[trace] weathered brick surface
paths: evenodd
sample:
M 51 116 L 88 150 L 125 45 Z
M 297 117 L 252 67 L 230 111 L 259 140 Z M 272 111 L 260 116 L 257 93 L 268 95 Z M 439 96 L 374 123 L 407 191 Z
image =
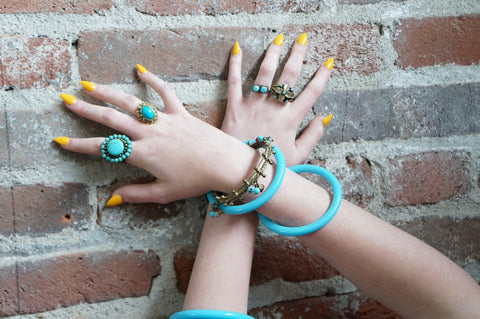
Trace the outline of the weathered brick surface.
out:
M 277 33 L 251 28 L 226 28 L 179 29 L 155 31 L 99 31 L 82 33 L 77 44 L 81 78 L 99 83 L 132 82 L 135 78 L 134 63 L 141 63 L 150 71 L 169 81 L 191 81 L 201 79 L 226 79 L 229 55 L 234 42 L 239 41 L 242 48 L 243 56 L 242 71 L 245 76 L 254 77 L 265 49 Z M 330 57 L 336 57 L 336 64 L 342 74 L 360 73 L 369 74 L 380 69 L 378 54 L 379 49 L 378 42 L 380 34 L 378 26 L 363 24 L 340 25 L 326 24 L 304 27 L 286 26 L 282 32 L 289 36 L 288 45 L 303 32 L 309 33 L 310 48 L 305 63 L 316 68 L 320 66 Z M 308 73 L 302 76 L 309 77 Z
M 468 258 L 472 258 L 480 262 L 480 217 L 463 218 L 430 216 L 420 217 L 408 222 L 399 222 L 397 226 L 417 237 L 434 247 L 455 261 L 460 262 Z
M 53 165 L 64 163 L 66 161 L 76 161 L 83 162 L 96 160 L 92 157 L 84 154 L 78 154 L 64 150 L 52 140 L 57 136 L 84 137 L 108 136 L 112 133 L 111 129 L 80 117 L 63 107 L 63 111 L 39 113 L 29 112 L 8 112 L 10 139 L 11 165 L 15 168 L 25 168 L 48 164 Z M 57 104 L 63 106 L 63 102 L 59 96 Z
M 43 88 L 52 85 L 60 89 L 64 89 L 70 84 L 71 72 L 70 68 L 71 64 L 71 56 L 69 51 L 70 43 L 64 40 L 60 40 L 43 37 L 30 38 L 20 35 L 6 35 L 0 37 L 0 55 L 2 71 L 3 85 L 20 89 L 31 88 Z
M 176 216 L 183 208 L 185 201 L 178 201 L 167 204 L 146 203 L 136 204 L 130 204 L 126 203 L 115 207 L 106 207 L 105 204 L 112 195 L 115 189 L 121 186 L 129 184 L 137 184 L 146 183 L 154 181 L 154 177 L 146 177 L 142 178 L 132 179 L 127 180 L 117 181 L 114 184 L 97 189 L 98 210 L 97 213 L 97 223 L 103 227 L 112 228 L 122 228 L 126 227 L 138 229 L 154 228 L 159 227 L 159 220 Z
M 192 103 L 184 105 L 185 107 L 190 113 L 208 123 L 218 128 L 220 128 L 224 118 L 227 104 L 226 99 L 221 101 L 213 101 Z
M 81 184 L 66 183 L 59 186 L 52 187 L 43 185 L 35 185 L 13 186 L 13 192 L 15 215 L 15 226 L 17 234 L 23 234 L 31 236 L 40 236 L 44 234 L 61 232 L 64 228 L 82 229 L 87 225 L 90 217 L 91 211 L 88 198 L 88 190 L 87 185 Z
M 196 247 L 185 247 L 175 252 L 174 257 L 174 265 L 176 277 L 176 284 L 177 288 L 180 292 L 184 294 L 186 293 L 193 268 L 196 256 Z
M 367 207 L 374 197 L 374 188 L 373 175 L 371 165 L 367 159 L 358 157 L 346 157 L 345 166 L 338 166 L 331 171 L 338 179 L 342 187 L 343 198 L 363 208 Z M 320 176 L 312 174 L 306 174 L 305 176 L 311 181 L 331 191 L 331 186 Z M 310 164 L 325 167 L 325 162 L 314 159 L 308 163 Z
M 4 112 L 0 112 L 0 149 L 2 150 L 0 153 L 0 167 L 7 167 L 9 164 L 9 150 L 8 141 L 7 126 L 6 117 Z M 0 82 L 0 86 L 1 88 L 1 84 Z M 0 66 L 1 68 L 1 63 Z
M 0 234 L 1 235 L 7 236 L 15 233 L 14 215 L 13 208 L 12 191 L 11 187 L 7 186 L 0 186 Z
M 480 15 L 474 16 L 446 17 L 439 17 L 416 19 L 411 18 L 400 20 L 394 39 L 394 47 L 398 54 L 398 58 L 396 62 L 401 68 L 414 67 L 414 68 L 452 63 L 463 65 L 478 64 L 480 61 L 480 51 L 478 48 L 478 40 L 480 37 Z
M 471 187 L 470 181 L 467 173 L 464 167 L 466 159 L 459 154 L 448 152 L 427 152 L 427 153 L 403 155 L 391 159 L 389 163 L 389 171 L 385 186 L 385 200 L 387 204 L 392 206 L 425 204 L 436 203 L 443 200 L 447 200 L 457 196 L 465 195 Z
M 341 4 L 358 4 L 356 5 L 371 4 L 378 3 L 383 1 L 398 2 L 403 2 L 406 0 L 339 0 L 338 3 Z
M 29 0 L 3 0 L 0 5 L 0 13 L 34 13 L 53 12 L 66 13 L 87 14 L 91 14 L 108 9 L 114 6 L 113 1 L 107 0 L 62 0 L 58 1 L 44 0 L 37 0 L 33 1 Z
M 272 0 L 250 1 L 235 0 L 225 1 L 206 0 L 192 1 L 175 1 L 171 0 L 167 1 L 143 0 L 129 0 L 129 3 L 139 11 L 149 14 L 164 15 L 177 15 L 188 14 L 192 15 L 199 14 L 215 15 L 220 14 L 235 14 L 245 12 L 249 13 L 286 12 L 293 13 L 304 12 L 314 12 L 320 7 L 320 3 L 314 0 L 292 1 L 276 1 Z
M 369 319 L 373 318 L 384 319 L 398 319 L 402 318 L 386 307 L 371 299 L 358 293 L 347 294 L 329 297 L 325 296 L 319 297 L 313 297 L 296 300 L 280 302 L 267 306 L 249 310 L 249 315 L 259 318 L 269 318 L 298 319 L 296 318 L 309 319 L 327 318 L 338 319 Z
M 92 303 L 106 301 L 120 298 L 144 296 L 149 293 L 152 282 L 152 278 L 158 275 L 160 271 L 160 263 L 154 252 L 134 251 L 99 251 L 77 253 L 39 261 L 19 263 L 18 267 L 19 295 L 19 313 L 31 313 L 45 311 L 57 308 L 59 306 L 67 306 L 85 302 Z
M 18 309 L 18 291 L 16 271 L 16 266 L 14 265 L 12 266 L 0 267 L 0 281 L 1 285 L 0 294 L 0 317 L 11 315 L 16 313 Z
M 298 240 L 279 236 L 273 237 L 259 237 L 256 244 L 252 268 L 251 285 L 259 285 L 277 278 L 281 278 L 286 281 L 293 282 L 299 282 L 330 278 L 340 274 L 322 259 L 314 254 L 311 250 L 307 248 Z
M 389 138 L 397 138 L 404 139 L 422 137 L 442 137 L 480 133 L 480 107 L 480 83 L 466 83 L 457 85 L 401 88 L 392 88 L 376 90 L 348 91 L 326 91 L 314 105 L 314 111 L 319 115 L 325 115 L 332 112 L 334 116 L 322 141 L 324 143 L 335 143 L 356 140 L 381 140 Z

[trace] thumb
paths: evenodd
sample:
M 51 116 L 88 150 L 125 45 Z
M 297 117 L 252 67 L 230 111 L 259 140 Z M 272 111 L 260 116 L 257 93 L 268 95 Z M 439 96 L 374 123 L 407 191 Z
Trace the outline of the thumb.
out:
M 308 125 L 296 141 L 297 154 L 295 164 L 303 163 L 308 157 L 317 143 L 322 138 L 324 130 L 324 117 L 315 117 Z

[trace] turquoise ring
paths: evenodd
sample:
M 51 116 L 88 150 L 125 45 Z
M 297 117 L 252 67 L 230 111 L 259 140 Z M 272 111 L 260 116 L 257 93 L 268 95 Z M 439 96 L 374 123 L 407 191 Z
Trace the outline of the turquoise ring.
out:
M 131 155 L 132 148 L 132 144 L 130 138 L 125 135 L 117 134 L 113 134 L 106 138 L 103 142 L 101 146 L 101 153 L 103 158 L 110 162 L 115 163 L 123 162 L 125 160 Z
M 145 102 L 141 102 L 138 106 L 137 109 L 138 119 L 143 123 L 148 124 L 152 124 L 156 122 L 157 122 L 158 118 L 157 112 L 157 108 L 149 103 Z

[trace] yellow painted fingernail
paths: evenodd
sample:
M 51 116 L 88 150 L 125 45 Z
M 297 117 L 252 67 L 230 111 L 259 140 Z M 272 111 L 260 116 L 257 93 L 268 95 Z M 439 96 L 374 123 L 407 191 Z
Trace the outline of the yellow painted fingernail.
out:
M 71 105 L 75 103 L 76 102 L 76 98 L 74 96 L 67 94 L 62 93 L 61 95 L 60 93 L 61 98 L 63 99 L 66 104 Z
M 232 50 L 232 54 L 235 55 L 239 54 L 240 52 L 240 46 L 238 42 L 239 41 L 235 42 L 234 46 Z
M 324 65 L 330 70 L 332 70 L 332 69 L 334 65 L 334 60 L 335 59 L 331 58 L 327 60 Z
M 87 81 L 82 81 L 80 82 L 83 87 L 88 91 L 90 91 L 90 92 L 95 90 L 96 86 L 94 83 Z
M 115 206 L 119 205 L 123 203 L 123 201 L 120 195 L 114 195 L 107 201 L 106 206 L 108 207 Z
M 333 114 L 329 114 L 328 116 L 323 119 L 323 121 L 322 121 L 324 126 L 326 127 L 330 122 L 333 116 Z
M 308 37 L 306 33 L 303 33 L 297 40 L 298 43 L 302 45 L 306 45 L 308 41 Z
M 284 37 L 283 34 L 280 33 L 274 40 L 274 44 L 278 46 L 281 46 L 282 45 L 284 41 Z
M 143 66 L 139 64 L 136 64 L 136 66 L 139 72 L 143 74 L 147 73 L 147 69 Z
M 69 141 L 70 138 L 68 137 L 58 137 L 54 139 L 55 142 L 63 146 L 67 145 Z

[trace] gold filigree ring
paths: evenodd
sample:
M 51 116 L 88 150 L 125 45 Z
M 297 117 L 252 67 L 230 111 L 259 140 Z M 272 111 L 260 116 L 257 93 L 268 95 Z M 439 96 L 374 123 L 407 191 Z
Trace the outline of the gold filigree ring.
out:
M 288 103 L 293 102 L 295 98 L 295 94 L 292 87 L 291 88 L 288 84 L 278 83 L 271 87 L 271 92 L 274 98 L 283 103 Z

